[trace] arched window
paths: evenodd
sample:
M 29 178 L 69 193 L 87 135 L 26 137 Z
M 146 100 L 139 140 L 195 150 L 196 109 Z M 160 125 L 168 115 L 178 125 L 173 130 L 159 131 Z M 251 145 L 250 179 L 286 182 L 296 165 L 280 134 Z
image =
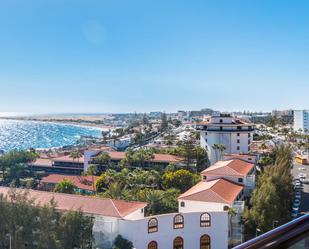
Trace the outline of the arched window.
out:
M 210 237 L 207 235 L 203 235 L 202 237 L 201 235 L 200 242 L 200 249 L 211 249 Z
M 158 220 L 155 218 L 151 218 L 148 222 L 148 233 L 153 233 L 158 231 Z
M 180 229 L 184 227 L 184 217 L 181 215 L 179 214 L 175 216 L 174 219 L 174 229 Z
M 184 249 L 183 240 L 183 238 L 181 237 L 176 237 L 174 240 L 173 245 L 173 249 Z
M 207 213 L 203 213 L 202 215 L 201 213 L 200 220 L 200 226 L 203 227 L 210 227 L 211 225 L 211 216 Z
M 155 241 L 151 241 L 148 245 L 148 249 L 157 249 L 158 247 L 157 242 Z

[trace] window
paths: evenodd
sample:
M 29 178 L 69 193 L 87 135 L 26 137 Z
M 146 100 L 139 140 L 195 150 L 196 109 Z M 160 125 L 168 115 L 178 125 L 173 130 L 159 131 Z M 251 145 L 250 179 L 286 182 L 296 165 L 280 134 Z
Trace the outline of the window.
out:
M 148 222 L 148 233 L 153 233 L 158 231 L 158 222 L 156 218 L 151 218 Z
M 220 131 L 224 130 L 223 129 L 222 125 L 221 127 L 220 125 Z
M 240 150 L 240 146 L 237 146 L 237 150 Z
M 210 236 L 206 235 L 202 235 L 204 236 L 201 236 L 200 241 L 200 249 L 210 249 L 211 247 L 210 240 Z
M 251 147 L 249 145 L 248 147 L 248 151 L 250 151 Z
M 185 207 L 185 202 L 183 201 L 179 204 L 181 204 L 181 207 Z
M 205 181 L 207 180 L 207 176 L 204 175 L 203 178 L 204 182 Z
M 238 178 L 238 182 L 242 183 L 243 182 L 243 178 Z
M 209 214 L 207 213 L 203 213 L 202 215 L 201 213 L 200 220 L 200 227 L 210 227 L 211 225 L 211 218 Z
M 220 119 L 220 123 L 223 123 L 223 121 L 224 120 Z
M 240 143 L 240 139 L 237 139 L 237 143 Z
M 174 219 L 174 229 L 180 229 L 184 227 L 184 217 L 181 215 L 179 214 L 175 216 Z
M 249 145 L 251 142 L 249 138 L 248 143 Z
M 240 130 L 243 128 L 241 126 L 237 126 L 237 129 Z
M 248 133 L 248 138 L 252 137 L 251 136 L 251 133 Z
M 240 135 L 240 133 L 237 133 L 238 138 Z
M 178 237 L 174 239 L 173 245 L 173 249 L 184 249 L 183 240 L 183 238 L 179 237 Z
M 157 242 L 155 241 L 151 241 L 148 245 L 148 249 L 157 249 L 158 247 Z

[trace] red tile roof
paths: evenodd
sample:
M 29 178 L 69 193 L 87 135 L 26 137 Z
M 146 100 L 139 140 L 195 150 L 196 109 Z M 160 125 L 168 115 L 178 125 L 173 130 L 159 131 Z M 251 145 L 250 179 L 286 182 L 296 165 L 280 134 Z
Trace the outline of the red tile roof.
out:
M 66 162 L 79 163 L 84 163 L 84 156 L 80 157 L 81 158 L 74 159 L 69 155 L 60 157 L 52 158 L 52 161 Z
M 39 166 L 48 167 L 52 167 L 52 161 L 49 159 L 37 158 L 39 159 L 37 159 L 33 162 L 29 163 L 33 166 Z
M 214 164 L 200 173 L 203 175 L 207 175 L 226 176 L 245 176 L 254 168 L 254 164 L 243 160 L 237 159 L 233 159 L 231 160 L 223 161 L 219 161 Z
M 57 184 L 65 179 L 72 181 L 77 188 L 85 190 L 93 191 L 93 180 L 95 183 L 98 178 L 97 176 L 79 176 L 67 175 L 55 174 L 51 174 L 47 176 L 42 178 L 40 182 L 43 184 L 51 183 L 53 184 Z
M 237 199 L 237 197 L 243 189 L 243 186 L 221 178 L 219 179 L 207 182 L 203 181 L 200 182 L 184 193 L 179 196 L 178 200 L 187 200 L 205 202 L 211 202 L 231 204 Z
M 238 159 L 245 160 L 245 161 L 255 163 L 257 158 L 257 156 L 256 155 L 246 154 L 225 154 L 224 156 L 224 160 Z
M 29 198 L 34 199 L 36 204 L 42 206 L 50 203 L 52 199 L 56 202 L 56 209 L 64 211 L 76 211 L 80 210 L 85 213 L 88 214 L 106 216 L 112 217 L 123 218 L 132 213 L 147 206 L 147 203 L 141 202 L 131 202 L 119 200 L 106 199 L 102 198 L 68 194 L 49 192 L 40 191 L 32 190 L 26 190 L 28 194 L 27 195 Z M 10 188 L 6 187 L 0 187 L 0 194 L 3 194 L 5 196 L 9 196 Z M 26 191 L 21 189 L 14 189 L 17 191 Z

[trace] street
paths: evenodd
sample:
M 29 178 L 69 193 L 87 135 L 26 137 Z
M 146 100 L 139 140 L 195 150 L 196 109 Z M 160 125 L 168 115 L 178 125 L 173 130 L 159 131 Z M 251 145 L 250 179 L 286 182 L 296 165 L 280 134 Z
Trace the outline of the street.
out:
M 303 186 L 303 190 L 301 196 L 301 202 L 299 212 L 299 214 L 306 212 L 309 212 L 309 183 L 304 183 Z M 295 179 L 300 177 L 298 176 L 301 172 L 302 173 L 306 174 L 307 179 L 309 179 L 309 166 L 307 165 L 302 165 L 298 163 L 294 162 L 294 166 L 292 170 L 292 173 Z

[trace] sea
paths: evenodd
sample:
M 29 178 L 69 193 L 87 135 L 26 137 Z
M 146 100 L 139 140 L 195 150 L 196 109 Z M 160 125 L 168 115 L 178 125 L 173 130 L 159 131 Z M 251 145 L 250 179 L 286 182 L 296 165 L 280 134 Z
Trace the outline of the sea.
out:
M 73 145 L 77 143 L 81 136 L 86 136 L 101 137 L 101 130 L 97 128 L 66 124 L 48 122 L 30 121 L 20 120 L 0 119 L 0 151 L 7 152 L 13 150 L 23 150 L 31 148 L 43 149 Z

